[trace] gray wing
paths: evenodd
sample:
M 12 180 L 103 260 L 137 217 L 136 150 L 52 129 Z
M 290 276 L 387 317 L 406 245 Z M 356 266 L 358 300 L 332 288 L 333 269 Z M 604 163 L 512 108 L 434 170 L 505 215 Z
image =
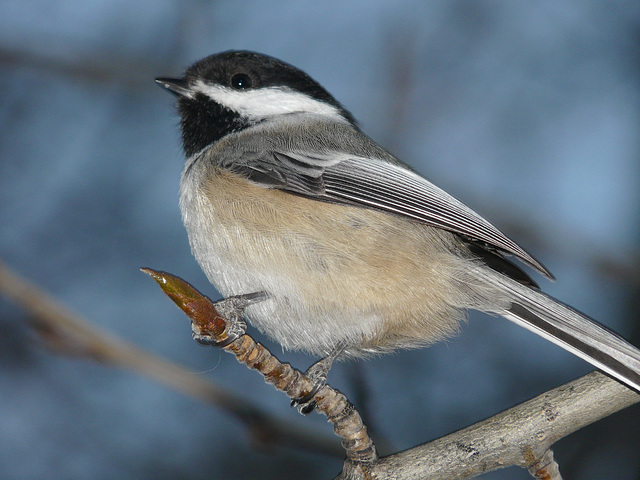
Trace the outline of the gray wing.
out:
M 455 233 L 480 244 L 489 251 L 498 251 L 513 255 L 551 279 L 552 275 L 541 263 L 478 214 L 456 199 L 406 167 L 386 160 L 334 152 L 312 155 L 293 151 L 279 152 L 275 151 L 232 168 L 252 181 L 268 187 L 280 189 L 324 201 L 368 207 L 403 216 L 428 225 Z

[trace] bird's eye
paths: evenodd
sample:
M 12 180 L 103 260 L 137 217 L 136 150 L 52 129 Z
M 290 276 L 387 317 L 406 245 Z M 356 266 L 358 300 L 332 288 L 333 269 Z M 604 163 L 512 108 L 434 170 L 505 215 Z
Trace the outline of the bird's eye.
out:
M 252 84 L 251 78 L 247 74 L 239 73 L 234 75 L 231 79 L 231 85 L 234 89 L 238 89 L 238 90 L 251 88 Z

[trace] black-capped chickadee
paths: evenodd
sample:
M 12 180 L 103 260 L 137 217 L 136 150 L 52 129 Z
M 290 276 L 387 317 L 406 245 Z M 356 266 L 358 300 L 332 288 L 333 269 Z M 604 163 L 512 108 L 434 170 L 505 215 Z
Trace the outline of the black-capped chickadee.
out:
M 333 360 L 343 353 L 356 356 L 427 345 L 456 333 L 467 308 L 503 316 L 576 354 L 636 390 L 640 390 L 640 351 L 616 334 L 568 306 L 540 292 L 532 279 L 506 257 L 512 256 L 552 279 L 548 269 L 478 214 L 404 165 L 360 131 L 352 115 L 313 79 L 298 69 L 272 57 L 247 51 L 230 51 L 207 57 L 188 68 L 182 79 L 159 78 L 155 81 L 178 97 L 183 146 L 187 157 L 180 184 L 180 206 L 193 253 L 207 276 L 223 296 L 245 299 L 246 315 L 252 324 L 287 348 L 327 356 L 313 372 L 322 383 Z

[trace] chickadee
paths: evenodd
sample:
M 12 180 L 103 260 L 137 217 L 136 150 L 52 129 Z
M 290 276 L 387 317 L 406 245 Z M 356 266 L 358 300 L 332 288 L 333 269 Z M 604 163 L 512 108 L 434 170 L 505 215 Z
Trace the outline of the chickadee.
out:
M 467 308 L 503 316 L 574 353 L 635 390 L 640 390 L 640 351 L 613 332 L 570 307 L 540 292 L 530 277 L 506 257 L 512 257 L 552 279 L 550 272 L 526 251 L 467 206 L 423 178 L 361 132 L 352 115 L 321 86 L 301 70 L 269 56 L 246 51 L 227 51 L 196 62 L 181 79 L 157 78 L 158 84 L 177 96 L 186 162 L 180 181 L 180 206 L 193 254 L 207 276 L 223 296 L 245 300 L 239 304 L 252 324 L 287 348 L 326 357 L 311 370 L 319 384 L 323 382 L 334 358 L 344 354 L 357 356 L 428 345 L 457 333 Z

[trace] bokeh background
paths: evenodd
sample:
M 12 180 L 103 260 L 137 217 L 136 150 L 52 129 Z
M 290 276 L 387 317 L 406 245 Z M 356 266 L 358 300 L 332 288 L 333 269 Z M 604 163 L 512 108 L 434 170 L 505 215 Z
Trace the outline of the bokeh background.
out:
M 637 1 L 365 1 L 288 1 L 0 0 L 0 259 L 97 325 L 152 352 L 194 369 L 197 374 L 250 398 L 275 415 L 327 434 L 331 429 L 318 414 L 300 419 L 281 395 L 226 354 L 195 346 L 184 317 L 137 268 L 147 265 L 182 276 L 213 297 L 217 297 L 190 254 L 176 201 L 182 161 L 173 99 L 154 85 L 153 77 L 178 75 L 200 57 L 227 49 L 252 49 L 278 57 L 307 71 L 352 111 L 370 136 L 496 224 L 541 259 L 558 276 L 555 285 L 540 279 L 543 289 L 597 318 L 640 345 L 638 314 L 640 187 L 640 6 Z M 20 309 L 0 297 L 0 479 L 88 479 L 331 478 L 341 470 L 341 460 L 290 449 L 257 449 L 235 418 L 130 372 L 50 353 L 31 334 Z M 587 364 L 506 321 L 473 314 L 460 337 L 433 347 L 334 368 L 329 381 L 362 405 L 377 438 L 397 452 L 475 422 L 592 370 Z M 566 478 L 637 478 L 640 474 L 640 406 L 610 417 L 560 442 L 554 451 Z M 487 479 L 529 478 L 524 470 L 514 468 L 485 475 Z M 280 357 L 304 369 L 314 359 L 287 351 Z

